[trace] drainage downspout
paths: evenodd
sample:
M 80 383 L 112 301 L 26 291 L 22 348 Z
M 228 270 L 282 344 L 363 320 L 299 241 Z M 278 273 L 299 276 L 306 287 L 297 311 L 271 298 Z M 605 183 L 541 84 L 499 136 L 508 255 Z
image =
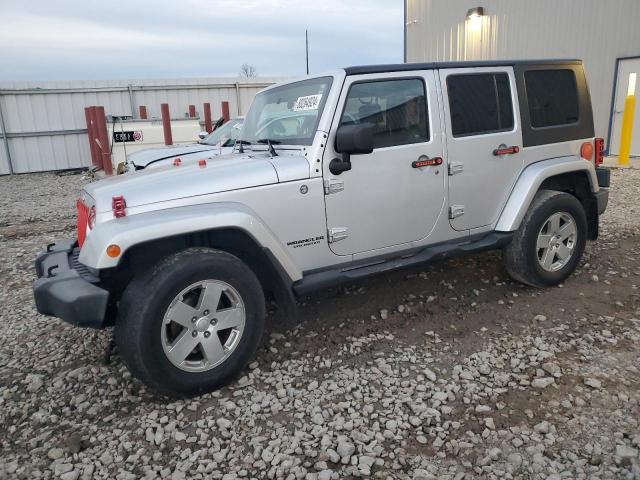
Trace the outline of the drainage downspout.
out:
M 130 105 L 131 111 L 131 118 L 135 120 L 135 105 L 133 92 L 133 88 L 132 84 L 128 84 L 127 89 L 128 87 L 128 92 Z
M 2 132 L 5 151 L 10 175 L 14 174 L 14 170 L 13 168 L 12 161 L 9 148 L 9 141 L 3 114 L 2 103 L 2 96 L 0 96 L 0 128 Z
M 238 82 L 235 82 L 236 95 L 237 99 L 237 113 L 239 116 L 242 115 L 241 96 L 240 91 L 240 87 Z

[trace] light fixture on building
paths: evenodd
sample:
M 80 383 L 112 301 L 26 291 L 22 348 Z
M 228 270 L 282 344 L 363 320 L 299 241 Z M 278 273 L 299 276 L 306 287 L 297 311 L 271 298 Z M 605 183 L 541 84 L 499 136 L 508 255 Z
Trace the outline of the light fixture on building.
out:
M 476 7 L 469 9 L 467 12 L 466 18 L 471 20 L 479 18 L 485 15 L 484 8 L 482 7 Z

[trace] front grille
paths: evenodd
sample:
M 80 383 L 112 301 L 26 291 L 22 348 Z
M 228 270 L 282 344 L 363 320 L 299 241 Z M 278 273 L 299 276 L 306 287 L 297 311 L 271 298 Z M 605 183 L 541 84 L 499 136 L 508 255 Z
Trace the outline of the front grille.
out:
M 88 267 L 83 264 L 79 262 L 80 248 L 75 247 L 69 257 L 70 264 L 71 268 L 78 272 L 79 275 L 86 280 L 92 283 L 97 283 L 100 279 L 93 274 L 92 274 Z

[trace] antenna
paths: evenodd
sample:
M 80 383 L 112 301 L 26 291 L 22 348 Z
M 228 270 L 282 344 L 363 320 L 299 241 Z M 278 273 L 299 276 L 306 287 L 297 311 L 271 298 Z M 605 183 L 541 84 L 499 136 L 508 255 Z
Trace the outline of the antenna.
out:
M 309 30 L 305 29 L 305 34 L 306 54 L 306 73 L 308 76 L 309 72 L 309 46 L 308 35 L 308 31 Z

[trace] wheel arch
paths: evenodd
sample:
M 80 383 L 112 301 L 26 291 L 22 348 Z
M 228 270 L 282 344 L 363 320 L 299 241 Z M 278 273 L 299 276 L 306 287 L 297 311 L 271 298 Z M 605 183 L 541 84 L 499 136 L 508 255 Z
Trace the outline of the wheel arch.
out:
M 120 268 L 128 271 L 135 275 L 170 254 L 194 247 L 208 247 L 227 252 L 239 258 L 255 273 L 264 291 L 272 293 L 278 304 L 288 314 L 295 312 L 295 301 L 292 291 L 293 280 L 269 248 L 260 245 L 258 241 L 246 231 L 237 227 L 220 227 L 206 230 L 185 233 L 162 238 L 149 240 L 135 245 L 128 249 L 123 256 Z
M 598 216 L 597 203 L 592 193 L 599 191 L 595 169 L 591 163 L 574 156 L 547 160 L 535 163 L 526 168 L 519 177 L 499 218 L 495 230 L 499 231 L 514 231 L 518 229 L 536 193 L 543 189 L 561 191 L 572 195 L 579 199 L 585 209 L 588 223 L 588 239 L 597 239 L 598 231 Z
M 128 277 L 169 254 L 191 247 L 208 247 L 223 250 L 235 255 L 245 262 L 257 275 L 265 290 L 272 291 L 281 308 L 290 309 L 293 298 L 291 285 L 302 277 L 302 272 L 271 231 L 252 210 L 243 204 L 231 203 L 196 205 L 136 214 L 112 220 L 98 225 L 87 238 L 81 250 L 79 261 L 88 267 L 100 270 L 102 277 L 111 277 L 115 279 L 112 283 L 121 285 L 125 283 Z M 114 259 L 106 256 L 106 247 L 111 244 L 119 245 L 123 251 L 119 258 Z

